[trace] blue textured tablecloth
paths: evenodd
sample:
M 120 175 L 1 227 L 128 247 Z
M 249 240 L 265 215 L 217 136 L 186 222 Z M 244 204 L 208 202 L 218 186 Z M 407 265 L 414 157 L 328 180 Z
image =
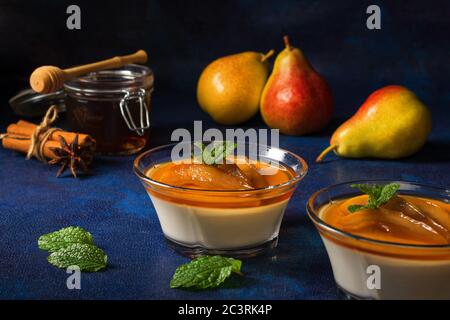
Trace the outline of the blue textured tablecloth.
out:
M 198 299 L 332 299 L 337 297 L 333 276 L 323 244 L 305 212 L 305 202 L 313 192 L 328 185 L 349 180 L 382 178 L 408 180 L 449 186 L 450 178 L 448 115 L 435 111 L 435 129 L 428 144 L 415 156 L 401 161 L 347 160 L 331 155 L 325 163 L 316 165 L 313 161 L 319 151 L 327 145 L 329 134 L 333 126 L 325 133 L 308 137 L 281 137 L 281 146 L 304 157 L 310 166 L 308 175 L 299 185 L 288 206 L 281 228 L 278 247 L 274 257 L 262 257 L 245 260 L 243 266 L 244 278 L 233 278 L 220 290 L 197 292 L 169 289 L 169 282 L 176 266 L 189 261 L 167 247 L 154 210 L 144 189 L 132 170 L 133 157 L 98 157 L 92 175 L 78 178 L 55 178 L 56 168 L 42 164 L 35 160 L 25 160 L 24 155 L 0 148 L 0 298 L 7 299 Z M 105 250 L 109 258 L 109 268 L 102 273 L 82 273 L 81 290 L 67 290 L 66 283 L 68 274 L 46 262 L 47 253 L 37 249 L 37 238 L 41 235 L 69 225 L 83 226 L 93 234 L 98 245 Z M 207 116 L 199 111 L 192 96 L 178 96 L 165 92 L 155 92 L 153 123 L 150 147 L 168 142 L 172 128 L 181 126 L 192 129 L 192 119 L 203 119 L 207 125 L 212 125 Z M 16 119 L 4 110 L 0 129 L 5 130 L 6 124 Z M 248 126 L 260 126 L 256 118 Z M 180 116 L 167 117 L 167 109 L 172 109 L 171 114 Z
M 10 123 L 17 120 L 8 106 L 8 98 L 27 85 L 29 72 L 39 65 L 51 64 L 63 67 L 90 62 L 117 54 L 126 54 L 143 47 L 149 54 L 149 66 L 156 72 L 150 147 L 168 143 L 173 129 L 181 127 L 192 129 L 194 120 L 204 120 L 204 128 L 214 126 L 209 117 L 199 110 L 195 97 L 196 80 L 205 65 L 217 57 L 247 50 L 267 51 L 273 47 L 278 53 L 283 47 L 282 35 L 289 34 L 293 46 L 300 46 L 312 63 L 329 81 L 335 100 L 334 121 L 326 131 L 306 137 L 281 137 L 281 147 L 303 156 L 310 165 L 308 175 L 300 183 L 288 206 L 281 228 L 278 248 L 274 257 L 261 257 L 243 261 L 244 278 L 234 277 L 220 290 L 193 292 L 169 289 L 169 282 L 176 267 L 189 260 L 173 252 L 166 245 L 152 204 L 132 169 L 133 157 L 98 157 L 92 175 L 78 178 L 55 178 L 56 169 L 33 160 L 25 160 L 24 155 L 0 148 L 0 299 L 273 299 L 332 299 L 338 296 L 323 243 L 305 213 L 305 203 L 313 192 L 328 185 L 356 179 L 402 179 L 450 187 L 450 95 L 448 84 L 450 43 L 448 39 L 450 5 L 448 1 L 408 1 L 408 6 L 401 2 L 378 0 L 382 13 L 382 30 L 367 30 L 366 23 L 368 2 L 356 0 L 338 1 L 330 0 L 314 1 L 302 0 L 264 1 L 257 0 L 195 1 L 178 0 L 168 1 L 76 1 L 82 8 L 82 30 L 68 30 L 65 26 L 66 3 L 62 1 L 18 1 L 0 3 L 0 22 L 2 74 L 0 78 L 0 133 Z M 426 146 L 415 156 L 400 161 L 348 160 L 329 155 L 324 163 L 316 165 L 313 160 L 328 143 L 329 136 L 338 125 L 352 114 L 372 91 L 388 84 L 401 84 L 411 88 L 431 108 L 434 122 L 433 132 Z M 109 256 L 109 268 L 103 272 L 82 275 L 80 291 L 66 289 L 67 274 L 46 262 L 47 253 L 37 249 L 37 238 L 41 235 L 69 225 L 83 226 L 93 234 L 96 242 Z M 264 127 L 257 115 L 244 127 Z

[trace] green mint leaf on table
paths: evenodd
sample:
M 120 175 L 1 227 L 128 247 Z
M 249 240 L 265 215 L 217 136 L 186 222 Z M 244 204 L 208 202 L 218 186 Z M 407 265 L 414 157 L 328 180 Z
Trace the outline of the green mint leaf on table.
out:
M 352 188 L 358 188 L 362 192 L 369 196 L 368 203 L 367 205 L 351 205 L 347 208 L 349 212 L 353 213 L 365 209 L 374 209 L 378 208 L 389 201 L 393 197 L 394 197 L 400 186 L 398 183 L 388 183 L 390 184 L 382 185 L 356 184 L 351 185 Z
M 225 158 L 232 153 L 237 146 L 237 144 L 233 142 L 229 141 L 215 141 L 206 146 L 200 142 L 195 142 L 194 145 L 201 150 L 201 158 L 202 162 L 208 165 L 213 165 L 217 164 L 222 163 Z
M 94 245 L 92 234 L 80 227 L 76 227 L 70 226 L 51 233 L 42 235 L 38 240 L 38 245 L 40 249 L 52 252 L 47 259 L 49 263 L 60 268 L 66 268 L 70 266 L 78 266 L 81 271 L 95 272 L 105 268 L 107 264 L 107 256 L 102 250 Z
M 99 248 L 91 244 L 79 243 L 73 243 L 49 255 L 47 259 L 49 263 L 59 268 L 66 268 L 70 266 L 78 266 L 81 271 L 95 272 L 105 268 L 107 264 L 107 255 Z
M 38 238 L 38 245 L 40 249 L 45 250 L 50 252 L 54 252 L 69 245 L 73 243 L 78 243 L 93 244 L 93 239 L 92 234 L 80 227 L 76 227 L 70 226 L 51 233 L 45 234 Z
M 170 288 L 183 288 L 200 289 L 215 288 L 219 286 L 233 273 L 243 275 L 240 271 L 242 262 L 236 259 L 219 256 L 202 256 L 191 261 L 191 262 L 182 265 L 177 268 L 170 283 Z

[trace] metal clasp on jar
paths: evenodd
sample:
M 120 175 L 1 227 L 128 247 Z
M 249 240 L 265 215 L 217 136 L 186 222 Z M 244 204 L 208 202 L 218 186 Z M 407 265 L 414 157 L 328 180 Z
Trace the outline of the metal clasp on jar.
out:
M 124 91 L 124 96 L 120 102 L 120 108 L 122 116 L 126 123 L 129 129 L 137 133 L 138 135 L 143 136 L 146 129 L 150 128 L 149 114 L 149 110 L 147 105 L 145 101 L 146 90 L 140 87 L 139 91 L 134 92 Z M 138 127 L 133 118 L 128 106 L 128 100 L 139 100 L 139 114 L 140 122 Z

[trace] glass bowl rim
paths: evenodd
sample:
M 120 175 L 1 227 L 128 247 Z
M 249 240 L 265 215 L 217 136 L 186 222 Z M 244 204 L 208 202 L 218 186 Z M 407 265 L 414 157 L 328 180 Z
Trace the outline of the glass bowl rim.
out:
M 414 244 L 401 243 L 388 241 L 378 240 L 365 237 L 346 232 L 332 226 L 324 221 L 316 214 L 316 210 L 312 209 L 312 202 L 321 194 L 331 189 L 338 187 L 361 183 L 398 183 L 416 186 L 446 193 L 450 196 L 450 189 L 435 185 L 420 183 L 412 181 L 404 180 L 373 179 L 372 179 L 366 179 L 362 180 L 354 180 L 331 185 L 315 192 L 307 199 L 306 210 L 309 217 L 313 222 L 333 234 L 337 234 L 346 238 L 373 244 L 395 247 L 415 249 L 450 249 L 450 244 L 438 244 L 434 245 Z
M 241 193 L 250 194 L 263 191 L 271 191 L 292 185 L 294 185 L 304 178 L 308 171 L 308 165 L 304 159 L 296 154 L 287 150 L 276 147 L 272 147 L 261 144 L 257 144 L 260 146 L 277 149 L 286 153 L 294 157 L 301 165 L 301 172 L 286 182 L 279 184 L 262 188 L 258 188 L 247 190 L 220 190 L 198 189 L 174 186 L 154 180 L 146 176 L 144 172 L 139 168 L 139 164 L 142 158 L 152 153 L 160 151 L 164 149 L 172 147 L 178 144 L 179 142 L 175 143 L 171 143 L 152 148 L 139 154 L 133 162 L 133 169 L 136 175 L 142 180 L 146 182 L 160 187 L 182 191 L 199 192 L 213 194 L 237 194 Z M 187 143 L 193 143 L 196 141 L 184 142 Z M 251 144 L 250 142 L 245 144 Z

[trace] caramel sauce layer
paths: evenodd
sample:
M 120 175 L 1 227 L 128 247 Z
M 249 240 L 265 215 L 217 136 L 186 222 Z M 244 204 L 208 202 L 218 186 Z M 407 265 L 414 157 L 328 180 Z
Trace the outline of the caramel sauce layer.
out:
M 322 229 L 321 234 L 331 240 L 351 248 L 356 248 L 375 253 L 393 256 L 408 255 L 412 256 L 418 255 L 425 259 L 432 259 L 438 257 L 450 260 L 450 247 L 446 248 L 427 249 L 410 247 L 401 247 L 401 244 L 409 245 L 444 246 L 450 244 L 450 204 L 438 200 L 406 195 L 400 195 L 396 196 L 384 205 L 376 209 L 365 209 L 352 213 L 348 211 L 348 207 L 355 204 L 367 205 L 368 195 L 358 196 L 334 201 L 320 209 L 319 217 L 329 225 L 344 232 L 369 239 L 400 244 L 398 247 L 361 241 L 332 234 Z
M 349 233 L 376 240 L 399 243 L 410 244 L 435 245 L 450 244 L 450 204 L 441 201 L 417 197 L 404 195 L 393 198 L 388 203 L 377 209 L 366 209 L 351 213 L 347 210 L 349 206 L 355 204 L 367 204 L 368 197 L 365 194 L 357 197 L 335 201 L 325 208 L 321 213 L 320 217 L 326 222 L 336 228 Z
M 262 162 L 248 163 L 230 163 L 213 166 L 199 163 L 184 163 L 166 162 L 147 169 L 146 175 L 153 180 L 172 186 L 190 189 L 191 190 L 181 190 L 148 186 L 147 191 L 153 195 L 175 203 L 197 206 L 228 208 L 239 207 L 254 207 L 279 202 L 288 199 L 293 191 L 291 186 L 272 190 L 252 191 L 254 190 L 282 184 L 289 181 L 293 176 L 292 170 L 280 165 L 276 167 Z M 271 174 L 263 174 L 269 172 Z

